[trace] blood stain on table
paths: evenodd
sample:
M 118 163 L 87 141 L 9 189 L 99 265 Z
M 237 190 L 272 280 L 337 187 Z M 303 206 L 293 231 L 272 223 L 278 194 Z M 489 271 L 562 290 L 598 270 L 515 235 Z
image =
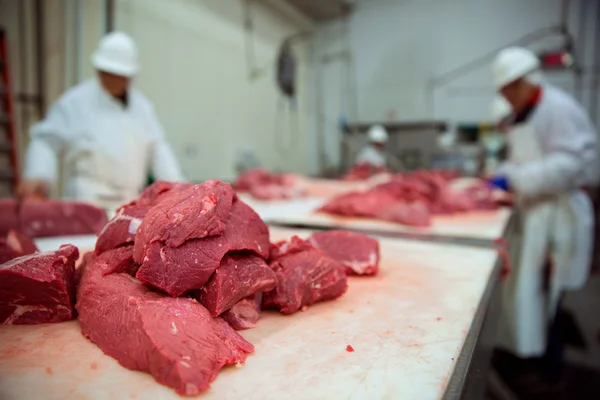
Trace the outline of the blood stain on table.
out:
M 98 366 L 96 362 L 95 361 L 90 364 L 90 368 L 93 370 L 97 370 L 98 368 Z
M 351 345 L 347 345 L 346 347 L 346 351 L 349 352 L 353 352 L 355 351 L 353 347 Z
M 52 367 L 47 367 L 45 368 L 46 374 L 47 374 L 51 376 L 53 375 L 53 371 Z

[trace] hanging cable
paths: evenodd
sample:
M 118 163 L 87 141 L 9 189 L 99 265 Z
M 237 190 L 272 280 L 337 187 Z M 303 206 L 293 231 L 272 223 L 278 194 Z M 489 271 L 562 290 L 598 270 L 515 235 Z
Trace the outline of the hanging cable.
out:
M 257 68 L 254 41 L 254 26 L 251 7 L 251 2 L 254 0 L 244 0 L 244 28 L 245 34 L 244 34 L 246 57 L 246 65 L 249 79 L 254 80 L 259 74 L 261 69 Z

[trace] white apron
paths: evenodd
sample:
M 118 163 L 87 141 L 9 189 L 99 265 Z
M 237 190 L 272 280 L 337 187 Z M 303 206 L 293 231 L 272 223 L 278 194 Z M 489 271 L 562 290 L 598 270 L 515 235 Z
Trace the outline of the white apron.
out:
M 79 131 L 65 154 L 65 169 L 67 173 L 65 197 L 93 203 L 108 210 L 112 210 L 135 198 L 146 183 L 152 145 L 149 135 L 145 134 L 143 124 L 129 112 L 115 102 L 102 99 L 103 106 L 96 111 L 94 118 L 83 121 L 79 124 Z
M 541 356 L 546 350 L 547 334 L 549 325 L 555 316 L 557 304 L 561 294 L 566 289 L 580 289 L 585 282 L 589 271 L 591 252 L 593 241 L 593 215 L 591 203 L 582 191 L 575 192 L 534 200 L 519 198 L 518 192 L 517 231 L 510 240 L 510 251 L 513 270 L 506 280 L 503 290 L 503 310 L 499 341 L 500 346 L 523 358 Z M 531 122 L 516 126 L 508 134 L 511 162 L 517 166 L 532 161 L 541 159 L 544 154 Z M 544 291 L 544 266 L 549 255 L 552 265 L 552 271 L 548 289 Z

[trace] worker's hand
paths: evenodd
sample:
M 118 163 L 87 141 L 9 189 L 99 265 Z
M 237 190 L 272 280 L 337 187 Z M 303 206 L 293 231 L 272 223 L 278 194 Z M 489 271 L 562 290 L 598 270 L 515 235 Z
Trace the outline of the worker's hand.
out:
M 45 181 L 37 179 L 31 179 L 27 180 L 23 180 L 19 185 L 17 189 L 17 197 L 21 199 L 26 198 L 46 198 L 48 194 L 48 187 Z
M 502 175 L 501 175 L 491 178 L 488 182 L 488 183 L 490 187 L 500 189 L 505 191 L 509 191 L 510 189 L 510 185 L 509 181 L 507 177 Z

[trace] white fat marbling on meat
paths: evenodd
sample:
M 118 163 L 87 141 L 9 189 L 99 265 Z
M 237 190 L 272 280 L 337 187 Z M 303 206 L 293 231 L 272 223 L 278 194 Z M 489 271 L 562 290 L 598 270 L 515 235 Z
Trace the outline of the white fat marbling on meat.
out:
M 135 218 L 130 218 L 130 223 L 128 229 L 128 233 L 130 234 L 135 235 L 142 221 L 141 219 Z
M 364 272 L 364 270 L 370 266 L 374 266 L 376 264 L 377 260 L 377 256 L 376 252 L 371 252 L 368 261 L 358 261 L 354 260 L 346 262 L 349 267 L 353 270 L 358 273 Z
M 38 306 L 24 305 L 15 305 L 11 305 L 16 307 L 12 314 L 4 321 L 4 325 L 12 325 L 13 322 L 23 315 L 30 312 L 37 311 L 51 311 L 47 307 L 39 305 Z M 63 308 L 67 308 L 64 305 Z
M 172 321 L 171 324 L 171 332 L 174 336 L 175 335 L 178 333 L 178 330 L 176 326 L 175 322 Z
M 191 365 L 188 363 L 184 361 L 179 361 L 180 365 L 181 365 L 187 368 L 191 368 Z
M 198 393 L 198 386 L 192 383 L 186 383 L 185 386 L 185 391 L 186 395 L 192 395 Z
M 179 213 L 174 213 L 171 219 L 171 220 L 173 223 L 177 223 L 183 220 L 185 216 L 183 214 Z

